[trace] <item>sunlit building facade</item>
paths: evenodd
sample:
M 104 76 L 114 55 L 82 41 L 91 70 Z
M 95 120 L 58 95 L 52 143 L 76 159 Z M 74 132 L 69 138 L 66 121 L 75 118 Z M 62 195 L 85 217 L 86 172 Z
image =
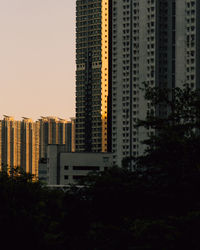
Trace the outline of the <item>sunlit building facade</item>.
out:
M 144 97 L 144 93 L 141 89 L 144 83 L 151 87 L 182 87 L 186 82 L 193 88 L 198 88 L 200 75 L 200 1 L 196 0 L 112 0 L 108 1 L 98 0 L 76 0 L 76 62 L 77 66 L 76 77 L 76 150 L 80 152 L 100 152 L 113 151 L 113 164 L 121 166 L 122 159 L 143 154 L 145 147 L 142 143 L 149 135 L 155 132 L 151 129 L 138 128 L 136 125 L 139 119 L 143 119 L 153 110 L 158 116 L 167 116 L 168 109 L 161 105 L 156 111 Z
M 22 168 L 25 172 L 33 174 L 37 176 L 38 169 L 39 151 L 39 128 L 38 124 L 27 118 L 24 118 L 23 121 L 16 121 L 13 117 L 9 116 L 4 116 L 4 119 L 0 121 L 0 156 L 1 170 L 5 170 L 9 173 L 16 168 Z
M 32 174 L 37 178 L 38 177 L 39 163 L 42 160 L 46 160 L 47 145 L 50 144 L 63 145 L 65 152 L 75 152 L 75 119 L 73 118 L 69 121 L 62 119 L 54 117 L 44 117 L 37 121 L 33 121 L 32 119 L 24 117 L 22 121 L 16 121 L 13 117 L 9 116 L 4 116 L 4 120 L 0 120 L 0 169 L 8 172 L 9 173 L 14 169 L 18 167 L 22 168 L 26 172 Z
M 21 166 L 25 172 L 33 174 L 34 176 L 38 176 L 38 172 L 39 152 L 39 133 L 40 129 L 39 124 L 38 122 L 35 122 L 31 119 L 27 118 L 23 118 L 21 122 Z
M 21 124 L 19 121 L 15 121 L 13 117 L 5 115 L 3 120 L 0 121 L 0 140 L 1 138 L 0 145 L 0 157 L 1 170 L 6 170 L 9 172 L 14 168 L 19 167 L 21 163 L 21 153 L 20 155 L 21 149 Z
M 66 152 L 73 152 L 71 151 L 75 149 L 75 121 L 73 118 L 69 121 L 56 117 L 50 117 L 41 117 L 38 121 L 40 129 L 40 144 L 39 142 L 40 148 L 40 154 L 39 159 L 43 159 L 47 157 L 47 145 L 55 144 L 56 145 L 65 145 L 66 147 Z
M 109 97 L 109 0 L 77 0 L 76 3 L 76 152 L 107 152 L 109 149 L 108 141 L 109 127 L 108 117 L 109 109 L 108 101 Z
M 75 118 L 71 118 L 71 121 L 67 121 L 65 125 L 65 138 L 66 152 L 75 152 L 75 124 L 76 120 Z

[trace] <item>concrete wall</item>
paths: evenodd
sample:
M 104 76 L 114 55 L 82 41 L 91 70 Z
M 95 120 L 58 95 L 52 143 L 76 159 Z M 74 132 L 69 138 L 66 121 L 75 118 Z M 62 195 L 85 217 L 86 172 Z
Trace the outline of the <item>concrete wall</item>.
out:
M 48 159 L 47 160 L 47 185 L 61 185 L 76 184 L 78 180 L 92 171 L 103 171 L 112 166 L 112 153 L 69 153 L 63 152 L 63 147 L 59 147 L 58 145 L 48 145 L 47 152 Z

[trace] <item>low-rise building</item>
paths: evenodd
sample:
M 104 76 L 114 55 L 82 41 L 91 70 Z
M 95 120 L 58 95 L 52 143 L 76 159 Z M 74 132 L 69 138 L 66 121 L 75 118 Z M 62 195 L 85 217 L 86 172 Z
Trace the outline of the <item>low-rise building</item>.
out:
M 48 145 L 47 150 L 47 185 L 63 185 L 76 184 L 78 180 L 79 180 L 85 176 L 90 172 L 95 171 L 103 171 L 112 166 L 112 153 L 69 153 L 65 152 L 63 145 Z

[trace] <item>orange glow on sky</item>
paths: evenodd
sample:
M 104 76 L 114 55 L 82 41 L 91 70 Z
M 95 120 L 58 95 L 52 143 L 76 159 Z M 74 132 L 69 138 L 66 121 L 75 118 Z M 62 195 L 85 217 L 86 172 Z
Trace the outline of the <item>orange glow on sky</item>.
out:
M 67 119 L 75 115 L 75 19 L 75 0 L 0 0 L 0 29 L 1 33 L 0 46 L 0 83 L 1 87 L 0 96 L 0 120 L 4 114 L 14 116 L 15 119 L 21 119 L 22 116 L 29 117 L 35 120 L 42 116 L 58 116 Z

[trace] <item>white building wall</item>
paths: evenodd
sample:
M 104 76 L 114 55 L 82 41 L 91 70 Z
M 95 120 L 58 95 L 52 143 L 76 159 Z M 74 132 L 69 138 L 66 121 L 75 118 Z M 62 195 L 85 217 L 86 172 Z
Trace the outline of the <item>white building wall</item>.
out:
M 144 92 L 140 90 L 144 83 L 151 87 L 159 86 L 168 87 L 182 87 L 184 83 L 188 83 L 192 87 L 197 88 L 199 76 L 200 52 L 200 20 L 199 16 L 200 6 L 200 2 L 196 0 L 148 0 L 112 0 L 113 9 L 112 18 L 112 139 L 113 163 L 120 166 L 123 158 L 140 155 L 144 153 L 145 147 L 142 143 L 150 134 L 156 132 L 150 129 L 138 128 L 134 127 L 138 120 L 144 120 L 148 112 L 152 110 L 158 115 L 163 116 L 167 115 L 168 110 L 164 107 L 155 108 L 150 106 L 150 103 L 144 99 Z
M 47 150 L 48 157 L 47 160 L 47 184 L 51 186 L 52 185 L 63 185 L 76 184 L 79 179 L 85 176 L 92 171 L 103 171 L 112 166 L 112 153 L 67 153 L 63 151 L 63 147 L 56 145 L 48 145 Z
M 83 177 L 81 176 L 86 176 L 89 172 L 96 171 L 103 171 L 112 166 L 112 155 L 107 153 L 61 153 L 60 156 L 60 184 L 63 185 L 71 184 L 76 183 L 78 179 Z
M 147 80 L 148 78 L 150 84 L 155 85 L 155 74 L 151 79 L 148 75 L 149 71 L 147 68 L 147 60 L 148 56 L 147 52 L 147 10 L 153 6 L 155 11 L 155 6 L 156 2 L 151 2 L 151 6 L 148 5 L 146 0 L 140 0 L 120 1 L 113 0 L 112 37 L 113 42 L 112 52 L 113 50 L 112 61 L 113 68 L 112 75 L 112 112 L 112 137 L 113 163 L 121 167 L 123 158 L 140 155 L 144 150 L 143 144 L 139 143 L 146 138 L 147 131 L 141 128 L 139 129 L 135 126 L 139 119 L 144 119 L 146 116 L 147 104 L 144 98 L 144 93 L 140 89 Z M 155 70 L 155 45 L 151 52 L 151 60 L 153 56 L 152 70 Z M 150 34 L 154 44 L 155 42 L 155 34 L 156 30 L 154 27 L 154 34 Z M 156 18 L 155 12 L 153 17 Z

